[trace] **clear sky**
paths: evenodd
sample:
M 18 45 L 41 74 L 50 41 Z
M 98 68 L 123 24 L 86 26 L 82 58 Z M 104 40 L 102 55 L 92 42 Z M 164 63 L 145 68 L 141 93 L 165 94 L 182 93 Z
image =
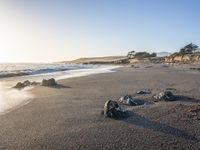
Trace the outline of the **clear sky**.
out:
M 51 0 L 0 0 L 0 62 L 49 62 L 65 60 L 69 60 L 81 57 L 116 55 L 124 55 L 129 51 L 133 50 L 138 51 L 147 51 L 152 52 L 167 51 L 172 52 L 177 51 L 186 44 L 192 42 L 200 46 L 200 0 Z

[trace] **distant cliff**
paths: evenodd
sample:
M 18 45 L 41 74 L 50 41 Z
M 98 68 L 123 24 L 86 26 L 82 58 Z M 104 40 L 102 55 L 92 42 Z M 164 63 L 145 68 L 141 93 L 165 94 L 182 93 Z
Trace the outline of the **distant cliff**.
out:
M 124 56 L 109 56 L 105 57 L 93 57 L 85 58 L 81 58 L 71 61 L 65 61 L 61 63 L 76 64 L 125 64 L 129 63 L 129 61 L 128 57 Z
M 169 56 L 165 57 L 165 62 L 170 63 L 176 63 L 180 62 L 178 63 L 183 62 L 183 63 L 190 62 L 195 62 L 200 61 L 200 51 L 198 46 L 192 43 L 189 44 L 184 47 L 180 49 L 180 51 Z

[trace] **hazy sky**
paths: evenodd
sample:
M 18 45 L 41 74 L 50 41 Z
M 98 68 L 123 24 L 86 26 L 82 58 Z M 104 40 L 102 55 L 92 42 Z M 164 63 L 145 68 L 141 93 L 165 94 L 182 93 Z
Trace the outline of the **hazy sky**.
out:
M 111 55 L 125 55 L 128 51 L 133 50 L 140 51 L 147 50 L 151 52 L 167 51 L 172 52 L 179 50 L 183 46 L 191 42 L 200 45 L 200 0 L 53 0 L 0 0 L 0 62 L 48 62 L 74 59 L 80 57 L 102 56 Z

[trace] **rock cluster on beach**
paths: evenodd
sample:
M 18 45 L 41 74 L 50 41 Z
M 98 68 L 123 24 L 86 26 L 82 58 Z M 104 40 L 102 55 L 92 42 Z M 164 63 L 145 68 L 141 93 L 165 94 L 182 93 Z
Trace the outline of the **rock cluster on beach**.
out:
M 104 108 L 103 114 L 107 117 L 118 119 L 122 119 L 126 117 L 128 117 L 127 112 L 126 110 L 121 108 L 117 102 L 117 101 L 110 100 L 105 103 Z M 134 98 L 130 95 L 126 95 L 121 97 L 118 99 L 118 102 L 124 105 L 131 106 L 137 106 L 145 104 L 145 101 L 135 98 Z M 166 90 L 159 93 L 154 96 L 153 95 L 154 102 L 163 101 L 174 101 L 176 100 L 176 96 L 170 91 L 168 90 Z M 147 89 L 143 90 L 141 90 L 136 92 L 137 95 L 151 94 L 151 90 Z
M 38 85 L 40 83 L 33 81 L 34 82 L 30 82 L 29 80 L 27 80 L 23 82 L 18 82 L 14 87 L 14 88 L 19 89 L 25 88 L 25 87 Z
M 19 82 L 12 88 L 21 89 L 22 89 L 29 86 L 33 86 L 40 85 L 40 83 L 38 82 L 32 81 L 34 82 L 32 82 L 28 80 L 27 80 L 23 82 Z M 50 78 L 52 79 L 43 79 L 41 85 L 44 86 L 56 86 L 57 84 L 54 78 Z

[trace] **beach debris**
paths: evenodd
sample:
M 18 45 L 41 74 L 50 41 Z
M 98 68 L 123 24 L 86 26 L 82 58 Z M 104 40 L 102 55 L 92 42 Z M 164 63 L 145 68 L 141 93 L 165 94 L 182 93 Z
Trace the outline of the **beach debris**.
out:
M 151 93 L 150 89 L 146 89 L 144 90 L 140 90 L 135 93 L 139 94 L 151 94 Z
M 33 81 L 34 82 L 30 82 L 29 80 L 27 80 L 23 82 L 19 82 L 13 87 L 17 89 L 22 89 L 29 86 L 34 86 L 39 84 L 40 83 Z
M 154 97 L 156 100 L 154 101 L 174 101 L 176 98 L 171 91 L 164 91 L 160 92 L 157 96 L 156 94 Z
M 42 82 L 42 86 L 56 86 L 57 84 L 54 78 L 50 78 L 52 79 L 43 79 Z
M 132 106 L 135 106 L 143 104 L 142 101 L 134 99 L 133 99 L 131 95 L 126 95 L 124 96 L 123 96 L 119 98 L 119 102 L 123 103 L 124 104 Z
M 120 119 L 128 117 L 128 112 L 120 107 L 116 101 L 110 100 L 108 102 L 107 100 L 104 106 L 104 115 L 107 117 L 118 119 Z

